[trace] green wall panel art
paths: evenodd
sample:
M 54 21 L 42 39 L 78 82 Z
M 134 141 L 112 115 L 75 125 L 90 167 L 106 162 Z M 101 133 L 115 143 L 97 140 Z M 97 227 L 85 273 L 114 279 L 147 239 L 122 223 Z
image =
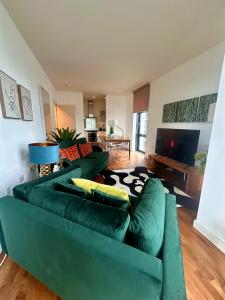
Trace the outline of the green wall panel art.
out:
M 215 94 L 211 94 L 203 96 L 200 97 L 196 121 L 199 122 L 207 122 L 208 118 L 208 116 L 210 104 L 215 103 L 217 100 L 217 93 L 213 93 Z
M 196 122 L 197 113 L 199 97 L 195 97 L 197 98 L 194 98 L 178 102 L 177 113 L 177 122 Z
M 165 123 L 172 122 L 176 122 L 177 106 L 178 103 L 177 102 L 173 103 L 165 104 L 163 108 L 163 117 L 162 121 Z

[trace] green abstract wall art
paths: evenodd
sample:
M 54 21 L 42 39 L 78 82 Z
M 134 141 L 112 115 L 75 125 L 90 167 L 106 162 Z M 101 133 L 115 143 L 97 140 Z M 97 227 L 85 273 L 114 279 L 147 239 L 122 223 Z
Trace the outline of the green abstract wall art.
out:
M 174 122 L 208 122 L 208 117 L 209 113 L 210 105 L 217 102 L 217 93 L 212 93 L 214 94 L 210 94 L 202 96 L 176 102 L 165 104 L 163 107 L 163 112 L 162 121 L 163 123 Z
M 177 105 L 178 103 L 176 102 L 174 103 L 165 104 L 163 108 L 163 116 L 162 121 L 165 123 L 172 122 L 176 122 L 177 109 Z
M 207 122 L 208 120 L 208 116 L 210 105 L 210 104 L 218 102 L 217 101 L 217 93 L 213 93 L 215 94 L 211 94 L 203 96 L 200 97 L 198 108 L 197 117 L 196 121 L 199 122 Z
M 178 102 L 177 113 L 177 122 L 196 122 L 197 113 L 199 98 L 200 97 L 196 97 L 194 98 Z

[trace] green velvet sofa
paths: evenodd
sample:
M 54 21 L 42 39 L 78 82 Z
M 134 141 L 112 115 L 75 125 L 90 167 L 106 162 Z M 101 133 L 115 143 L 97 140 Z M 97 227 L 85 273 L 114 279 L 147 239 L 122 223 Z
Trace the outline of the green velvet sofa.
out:
M 59 171 L 43 177 L 35 179 L 31 181 L 23 183 L 14 187 L 13 192 L 14 196 L 20 199 L 27 200 L 28 195 L 31 189 L 36 185 L 59 177 L 79 167 L 81 168 L 81 178 L 92 179 L 108 166 L 109 152 L 103 152 L 100 147 L 92 146 L 93 152 L 83 158 L 77 159 L 74 161 L 64 160 L 64 166 L 65 168 Z M 65 142 L 60 145 L 60 148 L 68 147 L 75 144 L 70 142 L 65 143 Z M 76 141 L 76 144 L 83 143 L 87 142 L 85 138 L 81 138 Z
M 181 250 L 177 216 L 176 201 L 173 195 L 165 195 L 161 182 L 152 180 L 147 184 L 139 198 L 130 198 L 133 209 L 130 213 L 122 209 L 99 204 L 59 190 L 54 187 L 58 185 L 68 186 L 71 178 L 85 176 L 81 167 L 70 166 L 61 172 L 60 176 L 53 175 L 44 180 L 40 179 L 15 187 L 13 196 L 7 196 L 0 199 L 0 238 L 3 251 L 44 284 L 64 299 L 95 300 L 154 300 L 158 299 L 169 300 L 181 300 L 186 299 L 183 270 L 182 254 Z

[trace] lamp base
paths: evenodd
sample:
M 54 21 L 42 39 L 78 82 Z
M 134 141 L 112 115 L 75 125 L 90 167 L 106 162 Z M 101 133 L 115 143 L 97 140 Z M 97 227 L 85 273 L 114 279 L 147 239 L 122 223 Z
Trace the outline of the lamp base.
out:
M 41 177 L 51 174 L 51 165 L 46 165 L 42 164 L 41 166 L 40 164 L 39 176 Z

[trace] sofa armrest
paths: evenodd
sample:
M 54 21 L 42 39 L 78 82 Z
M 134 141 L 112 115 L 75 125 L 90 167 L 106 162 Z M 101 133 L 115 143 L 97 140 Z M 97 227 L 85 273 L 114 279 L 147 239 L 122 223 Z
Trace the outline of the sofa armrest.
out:
M 162 300 L 175 300 L 173 299 L 186 300 L 186 293 L 184 279 L 183 266 L 182 253 L 180 239 L 178 221 L 177 216 L 176 199 L 174 195 L 168 194 L 166 196 L 165 226 L 164 231 L 164 239 L 162 252 L 163 260 L 163 279 Z
M 39 177 L 30 181 L 17 185 L 13 188 L 13 195 L 17 198 L 27 201 L 28 195 L 34 186 L 41 184 L 58 177 L 67 173 L 73 170 L 74 168 L 74 166 L 72 165 L 67 168 L 63 169 L 62 169 L 56 172 L 54 172 L 46 176 Z
M 103 235 L 90 229 L 63 218 L 25 202 L 16 199 L 12 197 L 5 197 L 0 200 L 0 217 L 2 230 L 8 253 L 12 258 L 64 299 L 73 299 L 88 300 L 92 299 L 105 300 L 125 299 L 136 300 L 152 300 L 160 299 L 162 274 L 162 261 L 132 247 Z

